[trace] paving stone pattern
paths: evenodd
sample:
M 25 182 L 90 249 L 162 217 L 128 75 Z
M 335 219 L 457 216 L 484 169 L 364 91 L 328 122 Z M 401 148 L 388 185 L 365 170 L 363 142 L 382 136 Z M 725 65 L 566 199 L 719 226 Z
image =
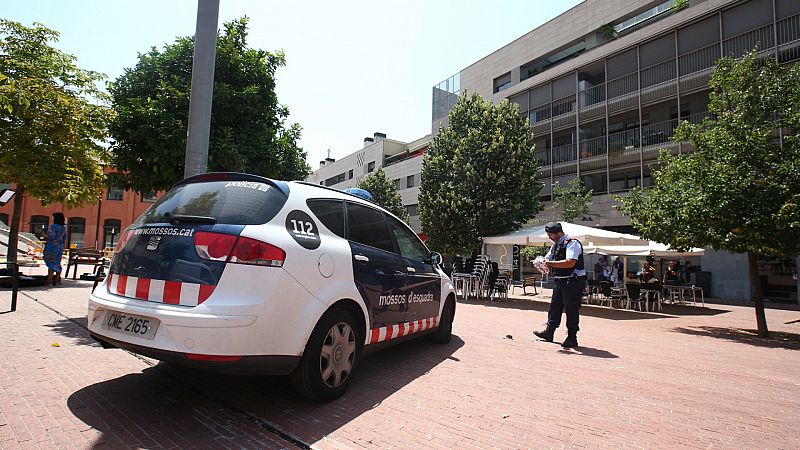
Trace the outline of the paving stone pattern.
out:
M 556 343 L 540 342 L 530 334 L 544 323 L 549 293 L 501 302 L 458 302 L 452 343 L 444 346 L 420 339 L 365 357 L 350 389 L 341 400 L 323 405 L 296 398 L 284 378 L 228 376 L 199 372 L 138 357 L 118 349 L 104 350 L 90 339 L 85 329 L 89 282 L 68 280 L 61 287 L 24 289 L 16 312 L 0 314 L 0 448 L 359 448 L 528 448 L 625 446 L 639 448 L 800 448 L 800 312 L 797 307 L 766 310 L 773 339 L 766 341 L 752 335 L 755 319 L 752 307 L 707 303 L 707 309 L 667 305 L 661 314 L 623 311 L 594 306 L 583 308 L 578 350 L 564 350 Z M 0 312 L 8 309 L 10 293 L 0 290 Z M 558 341 L 566 337 L 563 327 L 557 334 Z

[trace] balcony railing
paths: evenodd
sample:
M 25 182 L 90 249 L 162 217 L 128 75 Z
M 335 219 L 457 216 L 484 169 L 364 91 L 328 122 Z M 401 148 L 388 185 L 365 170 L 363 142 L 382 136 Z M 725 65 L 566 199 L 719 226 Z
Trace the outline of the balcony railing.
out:
M 642 89 L 660 84 L 672 80 L 676 78 L 676 67 L 675 69 L 676 59 L 671 59 L 643 69 L 641 72 L 641 81 Z
M 546 149 L 542 150 L 536 150 L 536 157 L 538 161 L 539 166 L 541 167 L 550 165 L 551 159 L 550 153 L 550 149 Z
M 529 113 L 529 120 L 531 124 L 532 124 L 550 119 L 551 115 L 551 108 L 549 102 L 548 104 L 540 106 L 531 110 Z
M 777 34 L 780 51 L 780 62 L 788 62 L 800 59 L 800 14 L 780 20 L 777 24 Z
M 760 53 L 774 47 L 774 36 L 772 23 L 763 27 L 743 33 L 739 35 L 723 40 L 723 48 L 724 54 L 735 57 L 739 57 L 757 47 Z
M 715 62 L 720 56 L 720 44 L 718 42 L 713 44 L 680 56 L 679 59 L 679 68 L 681 77 L 685 76 L 713 68 Z
M 554 148 L 552 151 L 553 164 L 558 164 L 576 160 L 577 156 L 576 147 L 574 143 Z
M 608 82 L 608 96 L 609 100 L 628 94 L 635 93 L 638 89 L 638 73 L 635 72 L 613 80 Z
M 605 101 L 605 83 L 583 90 L 579 94 L 580 104 L 580 108 L 582 109 L 596 104 Z
M 573 94 L 569 96 L 554 101 L 552 108 L 552 117 L 555 117 L 573 112 L 574 112 L 575 108 L 575 98 Z
M 580 155 L 581 159 L 604 155 L 606 154 L 606 136 L 600 136 L 598 137 L 584 140 L 580 141 Z
M 777 27 L 778 43 L 781 45 L 792 43 L 800 41 L 800 15 L 796 15 L 782 20 L 777 23 Z

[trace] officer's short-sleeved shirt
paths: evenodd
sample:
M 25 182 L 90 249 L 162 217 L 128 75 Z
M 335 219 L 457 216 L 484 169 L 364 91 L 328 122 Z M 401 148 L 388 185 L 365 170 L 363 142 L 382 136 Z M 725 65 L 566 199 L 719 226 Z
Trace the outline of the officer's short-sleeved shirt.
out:
M 566 259 L 573 259 L 577 261 L 579 256 L 582 254 L 582 247 L 580 243 L 576 240 L 571 240 L 566 247 Z M 547 259 L 552 260 L 554 256 L 554 250 L 558 244 L 565 240 L 569 238 L 567 235 L 563 235 L 554 245 L 552 245 L 549 251 L 545 257 Z M 574 269 L 573 274 L 577 276 L 585 276 L 586 274 L 585 268 L 582 270 Z

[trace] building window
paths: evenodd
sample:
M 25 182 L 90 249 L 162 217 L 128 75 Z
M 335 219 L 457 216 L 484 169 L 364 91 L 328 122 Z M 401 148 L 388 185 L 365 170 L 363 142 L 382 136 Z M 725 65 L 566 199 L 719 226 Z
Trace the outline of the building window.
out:
M 511 78 L 511 71 L 505 74 L 498 77 L 493 80 L 493 92 L 496 93 L 504 90 L 510 87 L 512 83 Z
M 367 173 L 370 173 L 374 171 L 375 169 L 375 161 L 371 161 L 373 162 L 369 162 L 367 168 Z
M 9 218 L 8 214 L 2 213 L 0 213 L 0 221 L 2 221 L 5 225 L 9 225 Z
M 113 248 L 116 244 L 118 240 L 121 229 L 121 221 L 116 219 L 105 219 L 103 225 L 103 248 Z
M 406 206 L 406 210 L 407 212 L 410 217 L 417 216 L 419 215 L 418 208 L 418 204 L 411 204 L 413 205 L 408 205 Z
M 331 177 L 325 180 L 324 185 L 327 186 L 331 186 L 339 183 L 345 181 L 345 173 L 341 173 L 333 177 Z
M 348 172 L 348 179 L 353 179 L 353 169 L 350 169 Z
M 119 201 L 123 200 L 124 189 L 123 191 L 123 189 L 116 186 L 109 186 L 107 192 L 107 200 L 112 200 Z
M 86 219 L 79 217 L 70 217 L 67 222 L 68 233 L 67 242 L 67 248 L 81 248 L 85 247 L 85 229 Z
M 37 215 L 32 215 L 30 221 L 30 232 L 38 237 L 46 235 L 49 223 L 49 219 L 47 216 Z
M 415 186 L 415 177 L 414 175 L 410 175 L 406 177 L 406 186 L 407 188 L 411 188 Z
M 401 181 L 402 180 L 398 178 L 398 179 L 393 180 L 394 186 L 395 186 L 395 190 L 399 190 L 402 189 Z
M 142 193 L 141 197 L 141 201 L 144 202 L 149 203 L 153 203 L 157 201 L 157 194 L 155 190 L 152 190 L 146 193 Z

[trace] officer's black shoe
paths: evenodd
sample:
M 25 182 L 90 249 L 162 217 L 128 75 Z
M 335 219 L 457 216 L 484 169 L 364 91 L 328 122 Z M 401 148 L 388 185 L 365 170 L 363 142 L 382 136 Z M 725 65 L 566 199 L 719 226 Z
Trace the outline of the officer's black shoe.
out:
M 572 334 L 570 334 L 562 344 L 562 347 L 567 348 L 574 348 L 578 347 L 578 343 L 576 335 Z
M 553 342 L 554 336 L 554 330 L 549 328 L 547 328 L 541 331 L 534 331 L 533 334 L 539 338 L 544 340 L 548 342 Z

